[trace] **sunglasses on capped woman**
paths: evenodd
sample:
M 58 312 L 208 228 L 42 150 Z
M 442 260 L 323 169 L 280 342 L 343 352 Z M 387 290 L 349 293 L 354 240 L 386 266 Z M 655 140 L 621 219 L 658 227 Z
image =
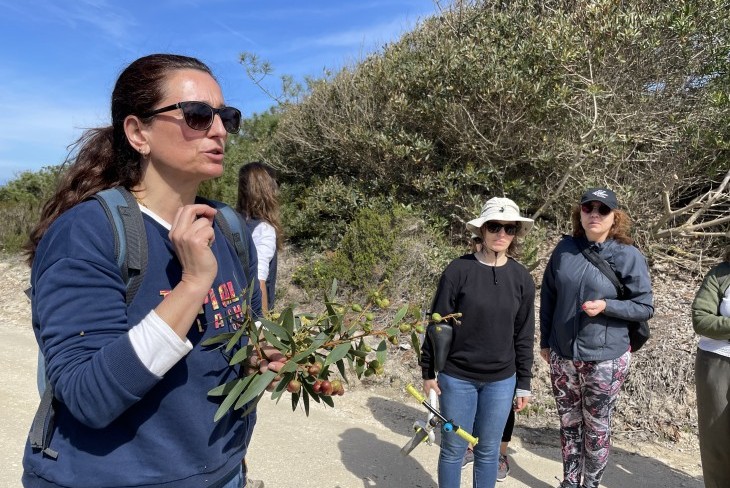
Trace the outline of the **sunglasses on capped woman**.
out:
M 498 234 L 503 228 L 507 235 L 514 236 L 519 229 L 519 224 L 503 224 L 495 222 L 487 221 L 485 225 L 488 232 L 494 234 Z
M 212 126 L 215 115 L 219 115 L 226 131 L 229 133 L 234 134 L 239 131 L 241 119 L 241 113 L 237 108 L 225 106 L 218 108 L 214 108 L 206 103 L 201 101 L 185 101 L 160 108 L 140 115 L 144 119 L 158 114 L 171 111 L 178 109 L 182 111 L 186 124 L 192 129 L 200 131 L 206 131 Z
M 595 206 L 592 202 L 582 203 L 581 208 L 582 212 L 586 214 L 591 214 L 594 210 L 598 210 L 598 213 L 602 216 L 606 216 L 611 213 L 612 209 L 606 205 L 602 203 L 595 202 Z

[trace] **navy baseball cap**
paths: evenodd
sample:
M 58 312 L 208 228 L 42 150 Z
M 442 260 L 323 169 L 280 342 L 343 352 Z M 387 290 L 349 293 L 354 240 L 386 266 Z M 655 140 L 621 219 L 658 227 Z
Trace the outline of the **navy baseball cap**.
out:
M 602 203 L 612 209 L 617 209 L 619 205 L 615 194 L 612 190 L 604 188 L 590 188 L 582 195 L 580 202 L 581 205 L 592 201 L 597 201 Z

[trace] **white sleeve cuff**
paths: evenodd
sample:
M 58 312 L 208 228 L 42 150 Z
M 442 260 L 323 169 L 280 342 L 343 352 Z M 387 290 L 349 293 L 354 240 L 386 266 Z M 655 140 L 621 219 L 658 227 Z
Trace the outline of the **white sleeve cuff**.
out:
M 517 388 L 515 396 L 518 397 L 528 397 L 532 396 L 531 391 Z
M 169 325 L 165 322 L 153 310 L 136 325 L 130 329 L 129 335 L 132 346 L 140 360 L 153 374 L 162 377 L 168 371 L 181 359 L 192 350 L 193 346 L 189 340 L 182 341 Z

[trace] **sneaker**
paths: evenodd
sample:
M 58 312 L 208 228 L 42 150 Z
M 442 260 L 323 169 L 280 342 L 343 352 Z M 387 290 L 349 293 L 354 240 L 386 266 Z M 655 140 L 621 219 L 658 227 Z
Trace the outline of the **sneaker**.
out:
M 556 488 L 579 488 L 579 486 L 570 482 L 566 480 L 562 482 L 561 482 L 559 486 Z
M 500 482 L 504 481 L 507 477 L 510 471 L 510 467 L 508 457 L 505 455 L 499 454 L 499 460 L 497 477 L 497 481 Z
M 462 465 L 462 469 L 468 465 L 474 462 L 474 454 L 472 450 L 468 448 L 464 456 Z
M 247 477 L 246 482 L 244 488 L 264 488 L 264 482 L 261 480 L 253 480 Z

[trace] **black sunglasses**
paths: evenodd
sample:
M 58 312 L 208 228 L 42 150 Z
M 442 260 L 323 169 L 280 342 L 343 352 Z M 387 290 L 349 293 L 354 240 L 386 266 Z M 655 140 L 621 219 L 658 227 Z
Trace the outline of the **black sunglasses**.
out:
M 489 221 L 485 224 L 488 232 L 494 234 L 498 234 L 503 228 L 507 235 L 514 236 L 519 229 L 519 224 L 503 224 Z
M 140 115 L 144 119 L 158 114 L 174 110 L 179 108 L 182 112 L 186 123 L 190 128 L 200 131 L 206 131 L 212 126 L 215 115 L 219 114 L 225 129 L 229 133 L 234 134 L 239 131 L 241 119 L 241 113 L 237 108 L 225 106 L 220 108 L 214 108 L 204 102 L 198 101 L 184 101 L 148 112 Z
M 601 216 L 606 216 L 611 213 L 612 209 L 603 203 L 599 203 L 596 207 L 590 202 L 581 204 L 581 208 L 582 212 L 590 215 L 596 208 Z

